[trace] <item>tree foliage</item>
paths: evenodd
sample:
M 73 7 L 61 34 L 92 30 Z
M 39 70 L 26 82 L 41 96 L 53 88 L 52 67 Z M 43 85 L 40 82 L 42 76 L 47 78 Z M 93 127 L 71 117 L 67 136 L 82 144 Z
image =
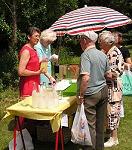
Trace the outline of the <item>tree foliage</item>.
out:
M 15 80 L 14 81 L 15 77 L 17 80 L 17 72 L 16 74 L 17 66 L 17 59 L 16 55 L 19 49 L 26 40 L 26 32 L 28 27 L 30 26 L 34 26 L 38 27 L 42 30 L 43 30 L 50 27 L 58 18 L 66 13 L 76 9 L 79 8 L 84 7 L 84 5 L 93 6 L 103 6 L 112 8 L 132 18 L 131 14 L 132 10 L 132 1 L 130 0 L 106 0 L 108 1 L 100 0 L 1 0 L 0 9 L 0 64 L 0 85 L 4 85 L 2 84 L 8 85 L 13 84 Z M 67 48 L 70 49 L 76 49 L 76 47 L 78 47 L 75 42 L 66 42 L 62 45 Z M 121 31 L 126 32 L 131 29 L 131 25 L 120 28 Z M 128 32 L 131 34 L 125 34 L 125 36 L 130 42 L 132 36 L 132 32 Z M 60 43 L 61 39 L 57 41 Z M 75 50 L 74 54 L 77 51 Z
M 48 28 L 61 16 L 70 11 L 85 6 L 83 5 L 93 6 L 97 5 L 98 6 L 103 6 L 112 8 L 130 17 L 131 18 L 132 5 L 132 1 L 130 0 L 106 0 L 108 1 L 100 0 L 52 0 L 1 0 L 0 11 L 0 18 L 4 18 L 3 19 L 5 23 L 9 28 L 4 29 L 13 36 L 9 36 L 11 38 L 15 36 L 17 37 L 18 33 L 16 32 L 25 33 L 28 27 L 31 26 L 36 26 L 40 28 L 42 30 Z M 1 23 L 0 23 L 0 27 L 1 31 L 2 29 Z M 10 31 L 9 30 L 10 27 Z

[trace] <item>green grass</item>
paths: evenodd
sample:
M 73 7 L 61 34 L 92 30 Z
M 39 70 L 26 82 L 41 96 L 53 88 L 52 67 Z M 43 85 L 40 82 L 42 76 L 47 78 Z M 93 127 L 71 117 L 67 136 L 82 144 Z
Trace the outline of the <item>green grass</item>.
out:
M 132 150 L 132 115 L 132 110 L 131 112 L 132 106 L 132 97 L 130 96 L 126 96 L 122 99 L 124 99 L 125 115 L 125 117 L 121 119 L 118 135 L 119 139 L 119 145 L 111 148 L 107 148 L 104 150 Z M 13 132 L 8 129 L 9 122 L 11 121 L 11 118 L 8 118 L 0 122 L 0 150 L 7 150 L 8 144 L 10 140 L 11 140 L 13 136 Z M 3 94 L 4 99 L 3 100 L 1 96 L 0 102 L 0 106 L 2 110 L 0 112 L 0 120 L 5 114 L 4 110 L 8 107 L 8 106 L 13 104 L 18 101 L 17 94 L 17 92 L 13 91 L 12 90 L 13 97 L 14 98 L 11 98 L 11 92 L 7 92 Z M 72 84 L 72 86 L 64 91 L 64 96 L 70 95 L 71 96 L 75 95 L 76 93 L 76 84 Z M 6 98 L 5 99 L 5 95 L 7 94 Z M 13 93 L 16 93 L 15 96 Z M 47 150 L 49 149 L 44 149 Z
M 132 116 L 132 110 L 131 112 L 132 104 L 132 96 L 128 97 L 130 96 L 125 96 L 124 99 L 125 115 L 125 117 L 123 118 L 121 118 L 120 125 L 118 133 L 119 143 L 119 145 L 112 148 L 106 148 L 106 150 L 132 150 L 132 118 L 131 120 Z
M 76 95 L 76 92 L 77 84 L 73 83 L 75 84 L 73 84 L 63 92 L 63 96 L 72 96 Z
M 18 102 L 19 98 L 18 100 L 18 91 L 16 90 L 14 90 L 10 88 L 0 93 L 0 150 L 6 150 L 6 147 L 8 147 L 8 144 L 11 139 L 12 139 L 13 133 L 12 131 L 9 131 L 8 126 L 11 119 L 9 118 L 3 120 L 1 119 L 5 116 L 6 112 L 5 111 L 7 107 L 17 102 Z

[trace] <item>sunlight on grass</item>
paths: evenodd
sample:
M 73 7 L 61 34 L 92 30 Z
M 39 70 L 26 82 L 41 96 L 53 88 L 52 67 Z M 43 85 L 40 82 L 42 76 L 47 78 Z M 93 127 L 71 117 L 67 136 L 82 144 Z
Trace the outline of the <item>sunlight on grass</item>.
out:
M 72 96 L 76 95 L 76 92 L 77 84 L 72 84 L 70 87 L 63 92 L 63 96 Z
M 122 99 L 124 99 L 125 115 L 125 117 L 121 119 L 118 135 L 119 139 L 119 145 L 111 148 L 105 148 L 105 150 L 132 150 L 132 117 L 132 110 L 131 112 L 132 106 L 132 97 L 130 96 L 126 96 Z M 6 119 L 0 122 L 0 150 L 7 150 L 8 145 L 10 140 L 11 140 L 13 136 L 13 132 L 11 131 L 9 131 L 8 126 L 11 119 L 10 118 L 6 118 Z M 2 110 L 0 112 L 0 116 L 3 116 L 4 114 L 4 112 L 3 112 L 6 108 L 7 107 L 15 102 L 15 101 L 10 101 L 10 99 L 5 99 L 7 100 L 1 99 L 0 102 L 2 102 L 0 106 Z M 72 86 L 64 91 L 63 95 L 66 96 L 72 96 L 76 94 L 76 84 L 72 84 Z M 16 101 L 19 100 L 16 97 Z M 15 97 L 14 96 L 13 100 L 15 99 Z
M 8 129 L 8 125 L 10 121 L 9 117 L 8 119 L 6 119 L 0 123 L 0 138 L 1 136 L 0 141 L 0 150 L 5 150 L 8 146 L 9 142 L 13 137 L 13 131 L 9 131 Z
M 132 116 L 132 110 L 131 112 L 132 104 L 132 97 L 130 96 L 125 96 L 124 99 L 125 115 L 125 117 L 123 118 L 121 118 L 120 125 L 118 133 L 119 143 L 119 145 L 111 148 L 104 148 L 107 150 L 132 150 L 132 118 L 131 120 Z

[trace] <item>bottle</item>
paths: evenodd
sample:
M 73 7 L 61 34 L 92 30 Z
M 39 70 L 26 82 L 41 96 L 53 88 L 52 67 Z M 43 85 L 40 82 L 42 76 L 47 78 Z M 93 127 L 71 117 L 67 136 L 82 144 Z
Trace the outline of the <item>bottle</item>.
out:
M 45 83 L 44 83 L 40 85 L 39 92 L 39 100 L 38 107 L 41 108 L 47 108 L 46 94 L 46 90 Z
M 54 107 L 57 107 L 59 103 L 59 97 L 57 92 L 54 86 L 53 88 L 53 95 L 54 103 Z
M 48 61 L 49 61 L 47 57 L 43 56 L 42 60 L 41 58 L 41 63 L 40 68 L 43 69 L 44 72 L 47 72 L 48 67 L 47 69 L 48 65 Z
M 48 86 L 46 92 L 46 96 L 48 107 L 48 108 L 52 108 L 53 106 L 53 88 L 51 87 L 53 87 L 51 83 L 48 83 Z
M 47 89 L 46 88 L 46 82 L 42 82 L 44 83 L 41 85 L 43 90 Z
M 37 108 L 38 106 L 38 95 L 39 97 L 37 87 L 35 81 L 33 84 L 32 98 L 32 106 L 33 108 Z

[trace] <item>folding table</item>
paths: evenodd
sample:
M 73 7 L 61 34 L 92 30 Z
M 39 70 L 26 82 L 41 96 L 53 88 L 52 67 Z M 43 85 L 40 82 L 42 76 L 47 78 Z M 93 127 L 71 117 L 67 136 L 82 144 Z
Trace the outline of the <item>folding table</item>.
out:
M 59 100 L 59 105 L 56 107 L 44 109 L 34 108 L 32 106 L 32 97 L 28 97 L 21 101 L 11 106 L 6 109 L 7 113 L 7 115 L 11 115 L 16 118 L 20 131 L 23 144 L 24 150 L 26 150 L 24 141 L 21 128 L 21 124 L 19 120 L 19 117 L 22 117 L 35 120 L 50 120 L 51 128 L 52 126 L 52 131 L 56 133 L 55 150 L 58 150 L 58 139 L 60 134 L 61 140 L 61 144 L 62 150 L 64 150 L 64 146 L 63 135 L 62 131 L 61 124 L 62 113 L 70 114 L 74 112 L 75 112 L 76 106 L 76 97 L 74 96 L 70 96 L 72 97 L 63 97 L 63 99 L 61 100 Z M 16 137 L 16 132 L 14 129 L 14 137 Z M 16 141 L 14 139 L 14 150 L 15 150 L 15 143 Z

